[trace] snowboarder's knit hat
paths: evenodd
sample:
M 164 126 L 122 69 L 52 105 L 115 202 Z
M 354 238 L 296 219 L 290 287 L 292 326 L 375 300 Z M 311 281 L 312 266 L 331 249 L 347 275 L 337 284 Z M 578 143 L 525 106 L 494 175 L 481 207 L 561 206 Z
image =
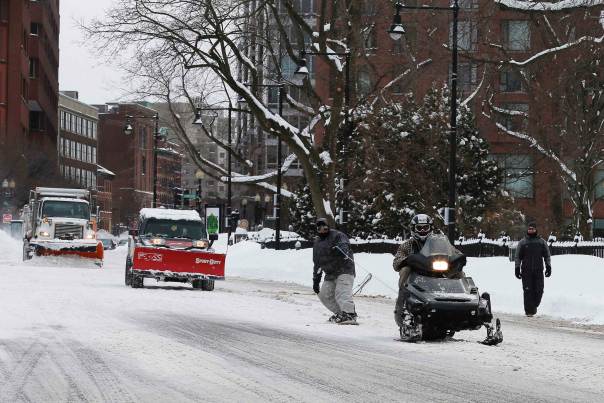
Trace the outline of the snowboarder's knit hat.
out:
M 536 230 L 537 226 L 536 222 L 532 221 L 533 222 L 529 222 L 527 226 L 527 228 L 535 228 Z

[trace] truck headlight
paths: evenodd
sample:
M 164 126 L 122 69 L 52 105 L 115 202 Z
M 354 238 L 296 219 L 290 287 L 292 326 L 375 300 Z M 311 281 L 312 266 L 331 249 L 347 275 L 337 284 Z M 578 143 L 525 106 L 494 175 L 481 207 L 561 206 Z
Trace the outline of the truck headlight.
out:
M 95 239 L 96 235 L 94 231 L 90 231 L 86 233 L 85 238 L 86 239 Z
M 197 248 L 204 248 L 204 249 L 208 247 L 208 242 L 204 240 L 198 240 L 193 242 L 193 246 Z
M 165 243 L 165 239 L 161 238 L 153 238 L 149 240 L 152 245 L 164 245 Z
M 432 269 L 435 271 L 444 272 L 442 271 L 447 271 L 449 268 L 449 264 L 447 261 L 437 260 L 432 262 Z
M 46 231 L 40 231 L 39 233 L 39 237 L 43 237 L 48 238 L 50 237 L 50 233 Z

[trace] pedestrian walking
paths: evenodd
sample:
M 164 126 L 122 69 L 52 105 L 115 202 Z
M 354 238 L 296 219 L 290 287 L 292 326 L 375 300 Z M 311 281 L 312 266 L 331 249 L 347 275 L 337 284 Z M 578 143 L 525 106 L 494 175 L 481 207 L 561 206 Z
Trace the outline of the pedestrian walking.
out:
M 313 289 L 325 307 L 333 313 L 329 320 L 333 323 L 354 325 L 358 324 L 356 320 L 357 316 L 353 299 L 353 287 L 355 275 L 355 268 L 353 255 L 348 237 L 343 233 L 329 227 L 328 221 L 324 218 L 320 218 L 316 221 L 317 237 L 314 242 L 313 253 Z M 321 281 L 324 273 L 325 277 L 322 286 Z
M 551 256 L 549 248 L 545 240 L 538 235 L 537 227 L 535 223 L 530 223 L 527 228 L 527 235 L 518 244 L 516 249 L 515 264 L 515 276 L 522 281 L 524 297 L 524 307 L 526 316 L 532 317 L 537 313 L 537 309 L 541 302 L 544 289 L 544 277 L 551 277 Z M 544 270 L 544 262 L 545 264 L 545 273 Z

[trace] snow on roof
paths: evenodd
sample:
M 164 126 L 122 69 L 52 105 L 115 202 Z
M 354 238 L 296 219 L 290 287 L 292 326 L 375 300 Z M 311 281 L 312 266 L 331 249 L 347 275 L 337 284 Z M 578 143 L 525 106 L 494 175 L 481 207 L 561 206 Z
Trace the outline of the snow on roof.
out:
M 48 200 L 50 201 L 54 201 L 71 202 L 84 203 L 88 204 L 88 201 L 84 199 L 73 198 L 55 197 L 51 197 L 53 196 L 49 197 L 43 197 L 39 200 L 44 201 Z
M 102 166 L 97 164 L 97 173 L 105 174 L 106 175 L 115 176 L 115 173 L 107 169 Z
M 152 219 L 173 220 L 202 221 L 197 211 L 193 210 L 181 210 L 161 208 L 144 208 L 140 210 L 139 216 L 140 215 L 141 220 Z
M 51 196 L 62 197 L 60 196 L 85 198 L 89 197 L 89 191 L 84 189 L 62 188 L 37 187 L 36 187 L 35 191 L 38 195 L 42 197 L 47 196 Z

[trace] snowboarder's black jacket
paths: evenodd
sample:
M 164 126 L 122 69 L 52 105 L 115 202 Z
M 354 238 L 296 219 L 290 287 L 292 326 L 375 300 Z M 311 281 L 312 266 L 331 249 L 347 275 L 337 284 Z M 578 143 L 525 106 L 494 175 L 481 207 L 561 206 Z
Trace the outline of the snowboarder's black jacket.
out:
M 328 234 L 325 238 L 317 237 L 314 242 L 313 252 L 314 274 L 318 273 L 321 268 L 325 274 L 325 280 L 330 281 L 335 280 L 340 274 L 348 274 L 355 275 L 355 268 L 353 260 L 353 254 L 351 250 L 348 237 L 343 233 L 337 230 L 330 229 Z M 344 255 L 345 254 L 351 259 L 346 259 Z
M 549 248 L 545 240 L 538 236 L 532 237 L 528 236 L 524 238 L 517 244 L 515 262 L 515 267 L 521 267 L 523 272 L 532 271 L 543 271 L 543 263 L 545 260 L 545 266 L 550 268 L 551 264 L 550 253 Z

